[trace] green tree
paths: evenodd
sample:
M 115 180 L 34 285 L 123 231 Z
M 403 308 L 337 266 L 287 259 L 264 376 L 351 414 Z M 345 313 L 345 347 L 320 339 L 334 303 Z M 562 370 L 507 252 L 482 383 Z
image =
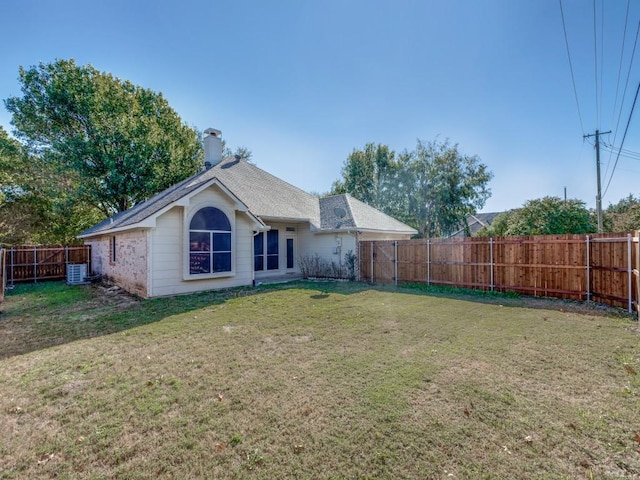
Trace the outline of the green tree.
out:
M 74 199 L 74 181 L 72 177 L 58 174 L 58 165 L 44 161 L 42 157 L 29 155 L 20 143 L 7 135 L 6 131 L 0 127 L 0 244 L 11 244 L 71 243 L 79 231 L 99 221 L 101 216 L 98 211 Z
M 597 228 L 592 214 L 586 207 L 583 201 L 576 199 L 564 200 L 558 197 L 547 196 L 540 199 L 528 200 L 522 207 L 503 214 L 502 218 L 496 217 L 492 226 L 477 234 L 484 236 L 536 235 L 578 234 L 594 233 Z
M 447 141 L 442 142 L 434 141 L 425 143 L 419 140 L 414 151 L 402 157 L 400 167 L 401 172 L 398 188 L 404 191 L 407 204 L 404 219 L 419 230 L 421 237 L 439 237 L 446 236 L 460 228 L 468 229 L 466 218 L 483 207 L 490 194 L 488 183 L 493 175 L 477 156 L 464 155 L 460 152 L 457 145 L 452 145 Z
M 605 229 L 610 232 L 628 232 L 640 229 L 640 198 L 634 196 L 630 194 L 615 204 L 609 205 L 604 212 L 603 217 Z
M 513 217 L 517 210 L 508 210 L 508 211 L 499 213 L 494 219 L 489 226 L 481 228 L 475 235 L 477 237 L 501 237 L 509 235 L 509 227 Z
M 394 191 L 393 185 L 397 169 L 397 164 L 395 160 L 395 153 L 385 145 L 369 143 L 361 150 L 354 149 L 345 162 L 341 173 L 343 177 L 332 185 L 332 194 L 348 193 L 354 197 L 367 204 L 384 211 L 388 209 L 390 201 L 390 197 Z
M 162 95 L 99 71 L 90 65 L 78 67 L 74 60 L 57 60 L 48 64 L 41 63 L 28 69 L 20 68 L 21 97 L 11 97 L 5 100 L 5 106 L 12 114 L 12 122 L 18 139 L 24 141 L 32 155 L 42 159 L 47 165 L 56 165 L 58 174 L 72 191 L 67 198 L 71 203 L 80 202 L 88 208 L 96 208 L 106 217 L 124 210 L 196 172 L 202 164 L 202 149 L 198 132 L 184 124 Z

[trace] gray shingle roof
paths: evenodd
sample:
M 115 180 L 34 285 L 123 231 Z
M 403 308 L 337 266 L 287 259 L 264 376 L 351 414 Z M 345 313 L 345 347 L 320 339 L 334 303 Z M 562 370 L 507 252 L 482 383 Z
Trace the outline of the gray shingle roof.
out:
M 387 231 L 410 234 L 417 233 L 412 228 L 357 200 L 349 195 L 341 195 L 331 196 L 320 199 L 276 177 L 248 162 L 232 158 L 227 158 L 208 170 L 204 170 L 133 207 L 82 232 L 81 237 L 107 233 L 111 230 L 132 227 L 159 212 L 173 203 L 196 190 L 204 184 L 215 179 L 236 196 L 248 209 L 250 213 L 263 221 L 269 219 L 286 219 L 298 221 L 309 221 L 313 228 L 333 230 L 354 228 L 381 231 Z
M 356 199 L 348 194 L 331 196 L 320 199 L 320 205 L 322 224 L 323 229 L 351 229 L 356 228 L 360 230 L 381 231 L 408 234 L 417 234 L 416 230 L 376 209 Z
M 469 228 L 470 232 L 472 236 L 484 227 L 490 226 L 493 221 L 497 215 L 502 212 L 491 212 L 489 213 L 478 213 L 471 215 L 467 216 L 467 221 Z M 465 232 L 464 228 L 462 228 L 450 235 L 450 237 L 465 237 Z

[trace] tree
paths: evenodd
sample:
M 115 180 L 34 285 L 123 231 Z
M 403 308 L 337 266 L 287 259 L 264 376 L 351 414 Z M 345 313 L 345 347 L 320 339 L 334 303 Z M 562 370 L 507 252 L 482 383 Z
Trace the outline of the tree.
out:
M 576 199 L 563 200 L 558 197 L 547 196 L 540 199 L 529 200 L 520 208 L 502 214 L 496 218 L 490 227 L 479 232 L 478 236 L 542 235 L 575 234 L 584 234 L 596 232 L 596 227 L 592 213 L 587 209 L 583 201 Z
M 508 210 L 500 213 L 495 217 L 489 226 L 486 226 L 477 231 L 474 236 L 479 237 L 501 237 L 509 235 L 509 227 L 512 221 L 513 216 L 517 210 Z
M 468 232 L 467 217 L 483 207 L 490 194 L 488 183 L 493 175 L 477 156 L 462 155 L 457 145 L 451 145 L 448 141 L 442 142 L 434 141 L 426 143 L 418 140 L 415 151 L 402 157 L 400 168 L 402 175 L 397 187 L 404 191 L 407 202 L 406 217 L 410 224 L 419 230 L 421 237 L 439 237 L 446 236 L 463 226 Z
M 634 197 L 631 193 L 629 196 L 622 199 L 617 203 L 608 206 L 604 213 L 604 224 L 606 231 L 613 232 L 625 232 L 634 231 L 640 229 L 640 198 Z
M 12 122 L 18 139 L 24 141 L 31 155 L 41 158 L 47 165 L 56 165 L 63 182 L 70 188 L 69 202 L 82 202 L 89 208 L 96 208 L 106 217 L 126 209 L 196 172 L 202 166 L 202 149 L 197 132 L 184 124 L 162 95 L 99 71 L 90 65 L 78 67 L 73 60 L 57 60 L 48 64 L 41 63 L 28 69 L 20 68 L 22 97 L 11 97 L 5 100 L 5 106 L 12 114 Z
M 354 149 L 345 162 L 341 173 L 343 178 L 332 185 L 332 194 L 348 193 L 363 202 L 384 211 L 389 203 L 389 197 L 393 189 L 393 180 L 398 167 L 395 161 L 395 154 L 387 145 L 368 143 L 362 150 Z
M 20 143 L 7 135 L 6 131 L 0 127 L 0 244 L 71 243 L 79 231 L 101 220 L 98 211 L 74 200 L 73 178 L 58 175 L 58 165 L 46 162 L 40 157 L 29 155 Z
M 481 208 L 490 194 L 488 183 L 492 175 L 476 156 L 461 155 L 457 145 L 452 145 L 447 141 L 426 143 L 419 140 L 414 152 L 404 151 L 396 157 L 394 152 L 384 145 L 368 143 L 363 150 L 354 150 L 347 159 L 342 170 L 342 179 L 333 183 L 333 193 L 348 193 L 362 201 L 416 228 L 423 237 L 445 236 L 466 224 L 466 217 Z

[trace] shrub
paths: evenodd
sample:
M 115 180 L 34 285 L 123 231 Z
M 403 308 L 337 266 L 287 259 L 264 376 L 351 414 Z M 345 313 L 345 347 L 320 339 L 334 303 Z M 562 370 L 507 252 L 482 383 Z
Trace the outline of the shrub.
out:
M 316 254 L 312 256 L 304 256 L 299 259 L 300 270 L 304 278 L 324 278 L 343 279 L 350 278 L 348 268 L 333 261 L 327 260 Z

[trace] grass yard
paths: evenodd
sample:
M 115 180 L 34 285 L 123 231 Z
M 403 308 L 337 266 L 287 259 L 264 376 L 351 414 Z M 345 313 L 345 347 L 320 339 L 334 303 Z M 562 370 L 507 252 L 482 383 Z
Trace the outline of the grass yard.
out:
M 287 286 L 208 293 L 172 298 L 141 301 L 88 286 L 69 287 L 59 283 L 21 286 L 10 292 L 0 311 L 0 478 L 127 478 L 372 479 L 376 478 L 457 479 L 581 479 L 640 478 L 640 348 L 636 322 L 626 317 L 549 300 L 545 308 L 527 308 L 525 299 L 442 295 L 415 289 L 374 288 L 360 283 L 299 283 Z

